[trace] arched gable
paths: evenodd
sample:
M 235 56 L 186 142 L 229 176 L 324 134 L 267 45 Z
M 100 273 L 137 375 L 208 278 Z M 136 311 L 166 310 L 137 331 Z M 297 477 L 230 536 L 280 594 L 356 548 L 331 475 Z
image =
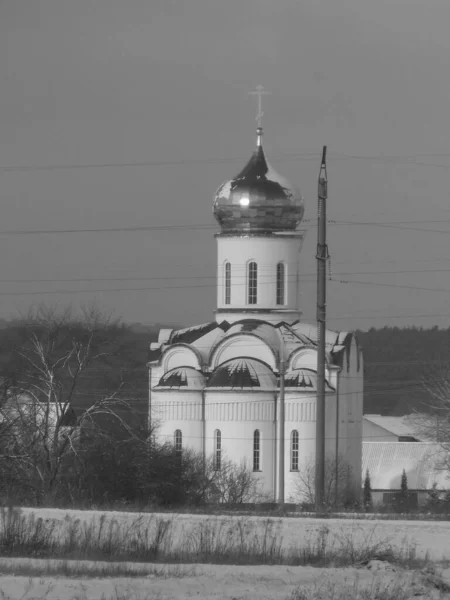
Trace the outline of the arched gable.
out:
M 186 344 L 176 344 L 167 348 L 162 355 L 160 361 L 164 373 L 178 367 L 193 367 L 194 369 L 201 370 L 202 364 L 201 355 L 197 350 Z
M 317 368 L 317 349 L 314 347 L 304 347 L 294 351 L 290 356 L 287 365 L 287 370 L 291 371 L 299 369 L 310 369 L 316 372 Z
M 238 332 L 221 340 L 218 345 L 214 348 L 210 358 L 210 366 L 211 370 L 215 369 L 221 364 L 231 359 L 244 357 L 247 358 L 254 358 L 267 364 L 273 370 L 277 370 L 277 357 L 273 349 L 262 339 L 258 336 L 250 332 L 246 333 Z

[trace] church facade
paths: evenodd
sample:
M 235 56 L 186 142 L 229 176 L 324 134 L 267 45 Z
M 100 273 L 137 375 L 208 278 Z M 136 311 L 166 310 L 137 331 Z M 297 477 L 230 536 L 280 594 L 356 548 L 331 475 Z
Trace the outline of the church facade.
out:
M 217 244 L 217 307 L 214 321 L 183 329 L 160 331 L 158 342 L 151 345 L 149 365 L 149 396 L 151 425 L 156 427 L 156 438 L 161 442 L 170 441 L 179 454 L 187 447 L 214 461 L 215 468 L 219 469 L 224 458 L 240 464 L 243 460 L 254 473 L 266 498 L 279 499 L 281 484 L 286 501 L 300 501 L 299 492 L 304 473 L 314 464 L 316 436 L 317 353 L 317 327 L 302 322 L 299 307 L 300 282 L 299 255 L 306 232 L 298 228 L 304 215 L 304 203 L 299 191 L 274 170 L 267 161 L 262 144 L 262 129 L 258 127 L 256 148 L 248 163 L 237 176 L 221 185 L 214 196 L 213 213 L 221 229 L 215 236 Z M 345 464 L 348 476 L 345 484 L 357 497 L 361 487 L 363 384 L 362 354 L 353 333 L 326 331 L 326 432 L 325 448 L 327 464 Z M 280 474 L 280 455 L 284 456 L 284 474 Z

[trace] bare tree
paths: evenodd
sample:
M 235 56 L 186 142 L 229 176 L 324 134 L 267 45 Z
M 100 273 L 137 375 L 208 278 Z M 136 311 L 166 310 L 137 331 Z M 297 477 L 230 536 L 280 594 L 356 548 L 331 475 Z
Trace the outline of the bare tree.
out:
M 435 468 L 443 470 L 450 471 L 450 369 L 447 367 L 441 367 L 429 371 L 428 374 L 422 377 L 422 386 L 425 393 L 425 398 L 422 403 L 422 411 L 415 411 L 410 417 L 411 424 L 413 425 L 416 436 L 423 441 L 432 441 L 441 446 L 442 451 L 436 461 Z
M 116 422 L 129 435 L 136 435 L 124 414 L 131 411 L 130 381 L 123 366 L 123 349 L 120 325 L 93 306 L 84 309 L 81 317 L 76 317 L 70 309 L 60 312 L 41 306 L 25 318 L 16 333 L 18 342 L 11 354 L 9 367 L 11 384 L 2 405 L 0 419 L 3 431 L 9 435 L 2 435 L 0 455 L 7 457 L 10 475 L 19 480 L 33 492 L 37 502 L 52 501 L 55 497 L 64 467 L 70 457 L 76 459 L 82 448 L 80 435 L 99 429 L 101 420 L 109 419 Z M 73 409 L 75 404 L 79 410 L 77 416 Z
M 351 468 L 342 458 L 338 458 L 337 463 L 335 459 L 329 458 L 325 460 L 325 476 L 324 505 L 330 507 L 344 504 L 351 499 Z M 292 500 L 302 503 L 315 506 L 315 463 L 312 459 L 304 465 L 298 472 L 296 481 L 294 487 L 295 491 Z
M 246 461 L 242 460 L 239 464 L 225 458 L 221 459 L 221 466 L 218 471 L 215 467 L 214 459 L 212 456 L 207 462 L 206 469 L 207 479 L 209 483 L 208 495 L 210 500 L 221 503 L 232 504 L 239 504 L 260 501 L 262 497 L 261 486 L 258 479 Z

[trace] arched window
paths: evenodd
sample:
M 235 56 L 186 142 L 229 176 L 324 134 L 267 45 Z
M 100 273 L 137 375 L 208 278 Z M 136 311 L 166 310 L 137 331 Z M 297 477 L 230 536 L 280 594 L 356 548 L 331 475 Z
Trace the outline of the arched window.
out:
M 175 454 L 177 457 L 181 457 L 182 453 L 182 434 L 181 430 L 177 429 L 174 434 L 174 444 Z
M 261 470 L 260 465 L 260 433 L 259 429 L 254 431 L 253 440 L 253 471 L 259 471 Z
M 276 269 L 276 305 L 285 305 L 285 266 L 283 262 L 278 262 Z
M 258 272 L 257 274 L 258 268 L 256 262 L 250 262 L 248 265 L 248 304 L 257 304 L 257 286 Z
M 297 430 L 293 430 L 291 433 L 291 471 L 299 471 L 299 435 Z
M 226 304 L 230 304 L 231 302 L 231 264 L 228 262 L 225 263 L 224 277 L 225 299 L 224 297 L 225 303 Z
M 214 469 L 218 471 L 219 470 L 221 469 L 221 458 L 222 452 L 221 435 L 221 431 L 217 429 L 214 433 Z

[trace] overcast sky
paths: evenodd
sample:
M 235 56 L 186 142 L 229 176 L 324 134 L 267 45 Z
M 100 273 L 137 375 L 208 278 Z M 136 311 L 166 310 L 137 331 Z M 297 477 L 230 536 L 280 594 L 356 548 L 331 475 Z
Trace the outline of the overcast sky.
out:
M 212 320 L 215 303 L 215 230 L 211 207 L 216 188 L 242 168 L 254 148 L 256 100 L 247 93 L 260 83 L 272 93 L 264 99 L 265 151 L 274 167 L 303 190 L 308 220 L 316 214 L 316 184 L 322 144 L 329 147 L 329 219 L 369 224 L 329 225 L 329 241 L 333 278 L 350 283 L 329 282 L 329 326 L 344 329 L 399 324 L 450 325 L 450 123 L 449 112 L 450 84 L 450 1 L 441 0 L 153 0 L 0 0 L 0 230 L 71 229 L 182 226 L 172 230 L 24 235 L 0 235 L 0 316 L 8 317 L 40 301 L 61 305 L 82 303 L 94 299 L 127 321 L 196 323 Z M 310 223 L 302 254 L 302 308 L 305 320 L 315 320 L 315 225 Z M 78 168 L 9 170 L 4 167 L 72 165 Z M 80 166 L 132 164 L 136 166 Z

